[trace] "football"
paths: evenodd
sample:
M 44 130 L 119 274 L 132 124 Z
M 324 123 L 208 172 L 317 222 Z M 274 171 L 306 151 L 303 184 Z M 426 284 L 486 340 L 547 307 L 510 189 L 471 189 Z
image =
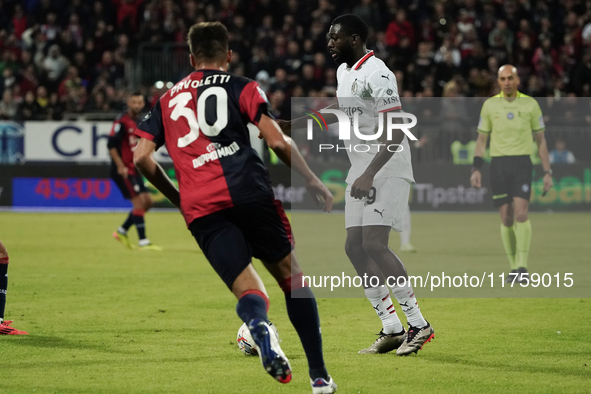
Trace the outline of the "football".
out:
M 257 346 L 249 331 L 247 324 L 243 323 L 239 329 L 237 335 L 237 343 L 240 350 L 244 355 L 254 356 L 258 355 L 258 351 Z M 271 330 L 275 336 L 279 339 L 279 335 L 277 330 L 273 323 L 269 323 Z

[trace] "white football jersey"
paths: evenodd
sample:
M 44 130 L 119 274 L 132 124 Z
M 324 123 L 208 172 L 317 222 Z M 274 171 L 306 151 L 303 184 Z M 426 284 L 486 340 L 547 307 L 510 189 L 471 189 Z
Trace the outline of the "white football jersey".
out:
M 367 135 L 374 135 L 377 129 L 378 113 L 402 109 L 395 76 L 387 66 L 370 51 L 349 69 L 347 63 L 342 63 L 337 70 L 337 97 L 340 110 L 344 112 L 352 119 L 355 113 L 359 113 L 359 133 Z M 351 185 L 366 169 L 380 149 L 385 149 L 385 146 L 378 147 L 379 142 L 375 140 L 366 141 L 360 139 L 351 130 L 351 140 L 344 141 L 351 164 L 346 182 Z M 395 153 L 376 175 L 375 179 L 393 177 L 402 178 L 414 183 L 411 161 L 410 148 L 406 135 L 401 144 L 404 149 L 400 152 Z M 353 147 L 360 144 L 369 145 L 369 152 L 355 152 Z M 358 147 L 358 150 L 364 150 L 368 147 Z

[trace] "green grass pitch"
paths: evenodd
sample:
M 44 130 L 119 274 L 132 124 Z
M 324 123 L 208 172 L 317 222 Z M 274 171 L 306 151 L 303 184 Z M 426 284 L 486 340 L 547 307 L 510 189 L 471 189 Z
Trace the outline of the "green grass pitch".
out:
M 128 251 L 110 237 L 126 214 L 49 214 L 0 212 L 0 238 L 7 245 L 11 257 L 6 319 L 15 319 L 14 327 L 31 332 L 29 336 L 0 337 L 0 393 L 310 393 L 306 361 L 299 340 L 288 319 L 281 290 L 257 262 L 271 299 L 270 318 L 279 328 L 283 348 L 291 362 L 295 375 L 291 383 L 283 386 L 264 373 L 257 358 L 243 356 L 235 345 L 236 334 L 241 323 L 234 312 L 235 300 L 204 259 L 179 214 L 154 212 L 146 215 L 148 234 L 152 241 L 165 248 L 164 253 Z M 435 329 L 435 340 L 417 354 L 404 358 L 393 355 L 357 355 L 358 350 L 371 344 L 381 324 L 366 299 L 318 299 L 327 366 L 342 393 L 382 393 L 401 392 L 424 393 L 583 393 L 591 391 L 591 303 L 589 299 L 549 299 L 423 298 L 417 289 L 421 309 Z M 499 218 L 494 214 L 418 214 L 413 214 L 413 244 L 420 250 L 416 255 L 401 255 L 409 270 L 425 261 L 440 261 L 444 264 L 490 261 L 497 271 L 508 269 L 498 232 Z M 589 214 L 532 214 L 533 234 L 530 268 L 536 264 L 589 263 Z M 299 221 L 295 232 L 301 259 L 324 255 L 312 229 L 303 232 Z M 397 251 L 398 235 L 392 234 L 391 245 Z M 340 233 L 322 236 L 342 237 Z M 337 213 L 334 220 L 343 220 Z

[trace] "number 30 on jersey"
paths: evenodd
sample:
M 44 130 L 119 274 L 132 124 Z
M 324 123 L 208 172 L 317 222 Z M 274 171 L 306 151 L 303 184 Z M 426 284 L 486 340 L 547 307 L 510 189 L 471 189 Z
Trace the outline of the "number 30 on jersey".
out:
M 192 94 L 189 92 L 180 93 L 169 102 L 169 108 L 175 106 L 171 114 L 171 119 L 176 121 L 181 117 L 186 118 L 190 130 L 188 134 L 178 139 L 178 147 L 183 148 L 188 146 L 198 138 L 200 129 L 207 137 L 216 137 L 228 125 L 228 95 L 224 88 L 215 86 L 205 89 L 199 96 L 197 103 L 197 118 L 194 111 L 186 106 L 192 99 Z M 206 111 L 206 99 L 213 95 L 216 100 L 216 120 L 211 126 L 207 123 L 205 115 Z

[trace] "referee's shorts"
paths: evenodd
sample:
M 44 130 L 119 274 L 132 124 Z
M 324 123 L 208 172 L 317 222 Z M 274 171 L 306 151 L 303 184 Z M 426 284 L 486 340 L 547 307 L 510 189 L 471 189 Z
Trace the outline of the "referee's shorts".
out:
M 533 168 L 530 157 L 527 154 L 522 156 L 509 156 L 493 157 L 491 161 L 491 184 L 493 203 L 496 208 L 513 201 L 513 197 L 519 197 L 529 201 L 531 193 L 532 174 Z

